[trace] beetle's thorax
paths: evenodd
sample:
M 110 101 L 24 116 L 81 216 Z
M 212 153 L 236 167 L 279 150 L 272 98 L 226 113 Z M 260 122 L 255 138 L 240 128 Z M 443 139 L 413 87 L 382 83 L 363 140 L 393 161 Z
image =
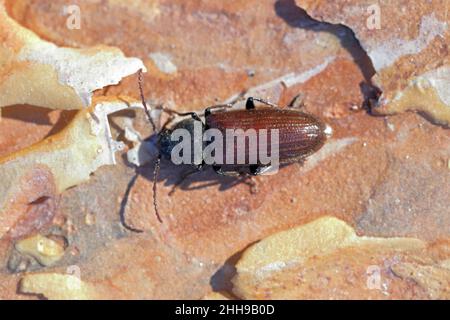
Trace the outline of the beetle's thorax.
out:
M 204 146 L 202 138 L 204 130 L 204 126 L 202 122 L 191 118 L 187 118 L 182 120 L 174 125 L 172 128 L 165 129 L 159 133 L 159 148 L 161 155 L 167 159 L 171 159 L 173 150 L 176 146 L 180 144 L 180 140 L 187 138 L 189 139 L 193 150 L 194 150 L 193 146 L 196 144 L 199 145 L 201 150 L 202 150 Z

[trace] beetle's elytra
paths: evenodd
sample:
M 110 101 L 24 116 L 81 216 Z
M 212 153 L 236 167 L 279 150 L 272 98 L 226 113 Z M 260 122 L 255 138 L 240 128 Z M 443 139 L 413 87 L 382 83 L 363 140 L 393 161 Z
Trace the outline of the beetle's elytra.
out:
M 271 103 L 261 99 L 249 97 L 246 101 L 245 109 L 231 109 L 238 100 L 233 103 L 209 107 L 202 113 L 198 114 L 194 112 L 180 113 L 176 111 L 164 108 L 162 109 L 173 115 L 175 114 L 184 118 L 170 126 L 171 121 L 165 124 L 158 134 L 158 145 L 159 155 L 155 162 L 153 192 L 155 212 L 159 221 L 162 222 L 158 211 L 156 199 L 156 183 L 162 156 L 173 161 L 172 157 L 179 141 L 174 137 L 174 133 L 181 129 L 188 133 L 190 143 L 200 145 L 200 151 L 206 150 L 211 142 L 199 140 L 195 133 L 197 127 L 202 132 L 213 129 L 220 134 L 221 148 L 228 146 L 229 138 L 226 133 L 231 130 L 237 133 L 231 139 L 239 138 L 240 133 L 246 139 L 245 133 L 250 130 L 259 131 L 277 131 L 276 139 L 268 134 L 266 144 L 269 153 L 273 150 L 277 150 L 277 164 L 282 165 L 300 161 L 320 149 L 331 132 L 331 128 L 314 116 L 291 107 L 281 108 Z M 234 151 L 242 151 L 245 155 L 244 159 L 256 159 L 256 162 L 235 162 L 229 163 L 225 161 L 215 162 L 207 161 L 203 152 L 197 160 L 190 163 L 198 171 L 210 165 L 216 173 L 224 175 L 241 176 L 259 175 L 270 169 L 271 165 L 260 161 L 260 144 L 261 137 L 257 136 L 258 142 L 254 151 L 245 144 L 244 150 L 239 150 L 236 144 L 232 143 Z M 139 85 L 143 105 L 150 122 L 154 126 L 142 92 L 142 73 L 139 73 Z M 257 101 L 265 105 L 256 107 L 254 101 Z M 193 173 L 189 172 L 184 178 Z
M 326 125 L 316 118 L 311 115 L 291 109 L 279 109 L 271 107 L 258 107 L 258 108 L 246 110 L 235 110 L 209 114 L 205 116 L 206 128 L 215 128 L 225 132 L 226 129 L 241 129 L 246 132 L 249 128 L 257 130 L 264 129 L 270 130 L 277 129 L 279 133 L 279 140 L 278 144 L 279 154 L 279 164 L 285 164 L 297 161 L 313 153 L 322 147 L 326 140 Z M 271 146 L 270 136 L 268 142 Z

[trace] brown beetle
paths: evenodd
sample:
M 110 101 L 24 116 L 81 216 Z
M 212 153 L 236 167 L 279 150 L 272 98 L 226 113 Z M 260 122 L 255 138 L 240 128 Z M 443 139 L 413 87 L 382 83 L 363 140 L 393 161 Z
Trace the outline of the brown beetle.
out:
M 230 110 L 239 99 L 232 103 L 208 107 L 201 115 L 194 112 L 180 113 L 163 107 L 165 111 L 185 118 L 170 126 L 171 120 L 166 123 L 158 134 L 158 145 L 159 155 L 155 163 L 153 193 L 155 212 L 159 221 L 162 222 L 157 206 L 156 195 L 156 184 L 162 156 L 173 162 L 174 151 L 180 143 L 179 138 L 173 136 L 180 129 L 188 133 L 190 138 L 189 144 L 200 146 L 201 155 L 195 159 L 189 156 L 190 164 L 196 169 L 183 176 L 182 181 L 189 175 L 210 165 L 217 174 L 246 177 L 263 174 L 270 170 L 272 164 L 262 164 L 260 156 L 260 147 L 261 137 L 257 139 L 258 143 L 253 151 L 246 147 L 241 150 L 234 143 L 234 139 L 246 139 L 248 130 L 256 130 L 276 131 L 278 136 L 276 140 L 271 136 L 266 142 L 269 147 L 266 151 L 271 154 L 274 149 L 278 150 L 277 164 L 282 165 L 301 161 L 321 148 L 331 133 L 331 128 L 314 116 L 300 111 L 292 107 L 295 100 L 286 108 L 281 108 L 265 100 L 249 97 L 246 101 L 245 109 L 236 109 Z M 223 154 L 231 139 L 226 134 L 229 129 L 235 132 L 230 145 L 234 147 L 232 160 L 236 160 L 235 156 L 237 152 L 242 151 L 244 156 L 244 164 L 233 161 L 229 164 L 224 157 L 221 162 L 205 161 L 204 152 L 211 142 L 203 140 L 203 133 L 212 129 L 222 134 L 221 146 L 225 148 Z M 141 83 L 142 75 L 140 74 L 139 81 L 142 100 L 146 113 L 151 122 L 151 117 L 143 96 Z M 200 129 L 202 134 L 200 138 L 194 132 L 196 127 Z M 255 107 L 255 100 L 266 105 Z M 248 161 L 252 158 L 253 162 Z
M 217 112 L 212 112 L 207 108 L 205 112 L 205 125 L 206 129 L 214 128 L 224 132 L 228 129 L 237 130 L 241 129 L 240 133 L 236 134 L 236 139 L 245 138 L 241 136 L 251 129 L 258 131 L 264 129 L 269 131 L 274 129 L 278 130 L 278 141 L 271 141 L 270 136 L 267 139 L 268 148 L 267 152 L 270 153 L 274 146 L 278 147 L 279 164 L 283 165 L 299 161 L 320 149 L 325 142 L 331 128 L 315 117 L 311 115 L 292 108 L 280 108 L 270 103 L 260 99 L 248 97 L 245 110 L 236 110 Z M 258 157 L 259 153 L 253 157 L 257 159 L 257 164 L 248 164 L 250 174 L 255 175 L 261 174 L 267 167 L 261 164 Z M 251 149 L 244 148 L 246 163 L 250 162 L 249 161 Z M 256 108 L 254 102 L 255 100 L 263 103 L 269 106 Z M 247 165 L 239 165 L 235 169 L 238 171 Z M 226 147 L 228 137 L 225 136 L 223 144 Z M 223 168 L 219 166 L 222 173 Z M 260 151 L 259 148 L 255 151 Z
M 202 133 L 213 128 L 223 133 L 223 139 L 222 146 L 227 147 L 227 139 L 226 130 L 233 130 L 237 132 L 232 139 L 245 139 L 247 131 L 252 129 L 258 131 L 264 129 L 268 131 L 276 129 L 279 134 L 278 141 L 271 141 L 269 136 L 267 142 L 269 146 L 268 153 L 275 145 L 279 149 L 279 164 L 281 165 L 299 161 L 320 149 L 331 132 L 331 128 L 315 117 L 311 115 L 292 108 L 281 108 L 265 100 L 249 97 L 246 102 L 246 110 L 226 110 L 232 108 L 236 101 L 230 104 L 207 107 L 202 115 L 194 112 L 176 114 L 189 117 L 178 122 L 173 126 L 169 128 L 164 127 L 159 134 L 158 147 L 161 156 L 171 160 L 172 153 L 179 141 L 173 138 L 174 131 L 178 129 L 185 129 L 194 137 L 193 129 L 196 123 L 200 124 Z M 199 170 L 206 165 L 212 165 L 216 172 L 223 174 L 229 173 L 235 175 L 248 171 L 251 175 L 261 174 L 264 166 L 259 163 L 259 159 L 256 155 L 256 163 L 248 163 L 251 150 L 245 147 L 244 151 L 246 162 L 242 164 L 227 164 L 225 160 L 220 163 L 205 163 L 202 158 L 198 162 L 193 161 L 189 164 L 196 166 Z M 193 138 L 192 144 L 200 143 L 203 150 L 209 142 L 201 141 L 193 141 L 199 138 Z M 254 101 L 258 101 L 269 106 L 255 108 Z M 236 144 L 232 143 L 236 151 Z M 203 123 L 201 116 L 205 119 Z M 254 151 L 259 151 L 259 147 Z M 224 170 L 225 166 L 228 170 Z

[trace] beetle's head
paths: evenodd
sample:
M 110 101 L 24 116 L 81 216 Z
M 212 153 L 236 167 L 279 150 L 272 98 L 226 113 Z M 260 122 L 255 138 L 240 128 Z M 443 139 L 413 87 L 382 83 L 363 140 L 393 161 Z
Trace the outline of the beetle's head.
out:
M 183 142 L 183 146 L 187 147 L 188 143 L 185 141 L 190 141 L 191 152 L 192 158 L 192 164 L 199 164 L 194 161 L 194 145 L 197 144 L 201 147 L 200 151 L 203 151 L 204 144 L 203 139 L 204 126 L 202 122 L 192 118 L 188 118 L 182 120 L 178 122 L 172 127 L 164 130 L 159 133 L 159 148 L 161 155 L 170 160 L 172 156 L 172 152 L 176 146 Z M 176 154 L 182 156 L 184 148 L 181 152 L 177 149 Z

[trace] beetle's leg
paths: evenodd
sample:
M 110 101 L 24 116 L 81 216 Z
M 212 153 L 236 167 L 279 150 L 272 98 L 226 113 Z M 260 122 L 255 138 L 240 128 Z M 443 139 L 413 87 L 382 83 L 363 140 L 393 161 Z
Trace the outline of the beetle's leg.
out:
M 243 91 L 234 99 L 228 103 L 210 106 L 205 109 L 204 114 L 206 116 L 210 114 L 211 114 L 214 109 L 225 109 L 234 107 L 235 104 L 243 100 L 245 100 L 245 97 L 246 91 Z
M 255 108 L 255 106 L 253 97 L 249 97 L 246 102 L 246 110 L 256 109 Z
M 188 112 L 184 113 L 178 113 L 179 116 L 191 116 L 194 120 L 201 121 L 200 116 L 195 112 Z
M 204 110 L 204 115 L 205 117 L 211 114 L 212 112 L 212 110 L 221 109 L 233 108 L 233 104 L 223 104 L 221 105 L 216 105 L 208 107 Z
M 250 171 L 251 175 L 255 176 L 259 174 L 261 166 L 256 164 L 254 165 L 250 165 Z
M 191 116 L 193 119 L 201 121 L 199 115 L 195 112 L 180 112 L 164 106 L 162 105 L 158 105 L 156 108 L 172 116 L 176 115 L 179 116 Z
M 202 169 L 204 165 L 203 162 L 200 166 L 199 164 L 196 169 L 188 172 L 182 175 L 182 176 L 174 185 L 171 190 L 168 194 L 170 196 L 172 196 L 176 190 L 188 177 L 197 173 L 201 172 Z
M 213 169 L 216 173 L 220 175 L 234 177 L 239 177 L 243 179 L 240 181 L 246 184 L 250 187 L 250 191 L 252 194 L 257 193 L 257 186 L 254 180 L 252 179 L 253 175 L 245 172 L 231 171 L 223 171 L 221 167 L 222 166 L 214 165 L 216 166 L 212 165 Z
M 279 106 L 266 100 L 259 98 L 252 98 L 253 101 L 257 101 L 259 102 L 275 108 L 280 108 Z
M 202 121 L 201 120 L 198 114 L 194 112 L 190 112 L 182 113 L 166 107 L 160 105 L 156 107 L 158 109 L 169 114 L 169 118 L 166 121 L 162 126 L 160 130 L 161 131 L 165 130 L 168 125 L 175 119 L 175 116 L 190 116 L 194 119 L 200 121 Z
M 239 100 L 226 104 L 223 104 L 211 106 L 206 108 L 204 112 L 205 117 L 206 116 L 211 114 L 213 110 L 218 109 L 226 109 L 234 107 L 234 106 Z
M 175 117 L 174 115 L 170 115 L 169 117 L 163 125 L 160 130 L 161 132 L 165 130 L 168 126 L 174 119 Z
M 246 99 L 245 96 L 245 91 L 244 91 L 235 99 L 229 103 L 216 105 L 211 106 L 205 109 L 204 114 L 206 116 L 212 113 L 212 110 L 217 109 L 222 109 L 231 108 L 237 103 L 241 101 Z M 254 109 L 253 99 L 254 98 L 250 97 L 247 100 L 246 105 L 246 109 Z M 253 108 L 249 108 L 249 103 L 252 104 L 253 104 Z
M 251 165 L 250 168 L 250 174 L 254 176 L 261 175 L 268 171 L 273 167 L 269 165 L 268 166 L 258 165 Z
M 305 96 L 303 93 L 299 93 L 301 94 L 296 95 L 288 105 L 287 107 L 292 108 L 300 109 L 305 107 L 305 102 L 304 104 Z
M 160 105 L 157 108 L 169 114 L 169 117 L 161 127 L 159 131 L 161 132 L 164 131 L 175 118 L 176 114 L 178 116 L 190 116 L 194 119 L 200 121 L 202 121 L 201 120 L 198 114 L 194 112 L 181 113 L 177 111 L 164 107 Z
M 201 121 L 200 117 L 199 116 L 196 112 L 179 112 L 172 109 L 165 107 L 161 106 L 158 108 L 170 115 L 185 116 L 190 116 L 195 120 Z
M 215 172 L 220 175 L 232 177 L 237 177 L 241 176 L 241 173 L 236 171 L 224 171 L 220 165 L 213 165 L 212 167 Z

